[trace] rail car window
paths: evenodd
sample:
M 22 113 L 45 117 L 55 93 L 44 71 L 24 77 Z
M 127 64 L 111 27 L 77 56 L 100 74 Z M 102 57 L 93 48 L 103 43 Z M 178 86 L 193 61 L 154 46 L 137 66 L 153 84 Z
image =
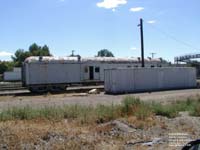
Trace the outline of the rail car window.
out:
M 88 73 L 88 67 L 85 67 L 84 69 L 85 73 Z
M 98 73 L 100 72 L 100 68 L 99 67 L 95 67 L 95 72 Z

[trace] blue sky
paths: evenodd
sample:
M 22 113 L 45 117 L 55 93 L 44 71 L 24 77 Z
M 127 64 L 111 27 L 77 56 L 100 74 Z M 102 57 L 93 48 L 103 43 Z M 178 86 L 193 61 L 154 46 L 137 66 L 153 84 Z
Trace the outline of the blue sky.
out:
M 155 57 L 162 57 L 167 60 L 173 61 L 174 56 L 191 53 L 196 53 L 200 52 L 200 42 L 199 38 L 200 32 L 200 18 L 199 20 L 200 12 L 200 0 L 112 0 L 0 0 L 0 60 L 10 60 L 10 55 L 20 48 L 27 50 L 30 44 L 35 42 L 40 45 L 48 44 L 52 54 L 56 56 L 66 56 L 70 54 L 71 50 L 75 50 L 75 53 L 84 56 L 92 56 L 96 55 L 98 50 L 106 48 L 112 51 L 116 57 L 136 57 L 140 56 L 140 35 L 138 26 L 139 18 L 144 18 L 144 27 L 145 57 L 150 56 L 151 51 L 156 53 Z

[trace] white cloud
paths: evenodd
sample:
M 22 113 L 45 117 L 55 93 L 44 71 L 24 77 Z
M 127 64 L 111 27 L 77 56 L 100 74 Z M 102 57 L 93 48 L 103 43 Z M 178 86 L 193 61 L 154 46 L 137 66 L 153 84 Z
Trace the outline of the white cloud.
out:
M 117 9 L 113 8 L 112 11 L 115 12 L 116 10 Z
M 146 22 L 150 24 L 155 24 L 156 22 L 156 20 L 150 20 Z
M 12 56 L 13 54 L 9 52 L 4 51 L 0 51 L 0 57 L 8 56 Z
M 130 8 L 130 11 L 134 12 L 138 12 L 144 10 L 144 7 L 132 7 L 134 8 Z
M 125 5 L 127 2 L 127 0 L 103 0 L 102 2 L 98 2 L 96 5 L 101 8 L 110 9 L 112 9 L 112 11 L 115 11 L 115 7 L 116 8 L 120 5 Z
M 137 50 L 137 48 L 136 47 L 132 47 L 129 49 L 133 50 Z

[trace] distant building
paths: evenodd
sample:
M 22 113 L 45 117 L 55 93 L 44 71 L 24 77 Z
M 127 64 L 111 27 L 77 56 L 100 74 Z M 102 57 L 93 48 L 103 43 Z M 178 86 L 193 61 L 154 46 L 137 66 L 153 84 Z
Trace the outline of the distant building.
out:
M 4 72 L 3 77 L 4 81 L 21 81 L 22 77 L 21 72 L 21 68 L 16 67 L 12 70 L 14 71 L 10 71 Z

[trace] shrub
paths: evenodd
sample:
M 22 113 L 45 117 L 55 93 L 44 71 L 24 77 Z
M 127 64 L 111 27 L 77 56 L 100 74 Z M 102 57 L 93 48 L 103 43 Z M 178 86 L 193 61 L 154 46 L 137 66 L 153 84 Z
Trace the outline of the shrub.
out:
M 147 103 L 140 101 L 140 99 L 139 98 L 131 97 L 127 97 L 123 100 L 122 105 L 122 112 L 125 113 L 123 114 L 128 116 L 132 115 L 136 116 L 139 119 L 143 120 L 152 115 L 152 111 L 150 107 L 149 107 Z
M 23 108 L 17 107 L 10 108 L 6 110 L 2 110 L 0 113 L 0 121 L 13 120 L 13 119 L 24 120 L 39 118 L 43 118 L 51 120 L 70 119 L 75 119 L 82 124 L 87 123 L 101 123 L 126 116 L 135 116 L 139 120 L 144 120 L 149 117 L 150 117 L 154 114 L 164 116 L 171 118 L 176 117 L 180 111 L 189 111 L 191 115 L 200 116 L 200 101 L 198 97 L 196 100 L 190 99 L 184 100 L 186 101 L 180 100 L 176 101 L 170 104 L 163 105 L 159 103 L 154 103 L 156 102 L 151 103 L 143 102 L 138 98 L 127 96 L 129 97 L 125 97 L 121 104 L 122 105 L 97 105 L 96 107 L 92 106 L 77 105 L 66 105 L 61 107 L 55 106 L 48 106 L 41 108 L 33 108 L 29 106 L 21 107 Z
M 133 113 L 134 109 L 136 109 L 141 103 L 140 99 L 138 98 L 128 96 L 127 98 L 126 96 L 122 102 L 122 112 L 126 115 L 131 115 Z
M 178 111 L 176 109 L 173 105 L 162 105 L 157 103 L 153 103 L 151 106 L 153 111 L 156 115 L 165 116 L 171 118 L 177 117 L 176 116 L 178 115 Z
M 195 116 L 200 116 L 200 103 L 196 104 L 192 110 L 191 109 L 190 115 Z
M 121 110 L 120 112 L 121 107 L 117 105 L 112 105 L 114 104 L 106 106 L 104 105 L 97 105 L 96 110 L 95 108 L 95 112 L 97 117 L 97 123 L 101 123 L 115 119 L 121 116 Z

